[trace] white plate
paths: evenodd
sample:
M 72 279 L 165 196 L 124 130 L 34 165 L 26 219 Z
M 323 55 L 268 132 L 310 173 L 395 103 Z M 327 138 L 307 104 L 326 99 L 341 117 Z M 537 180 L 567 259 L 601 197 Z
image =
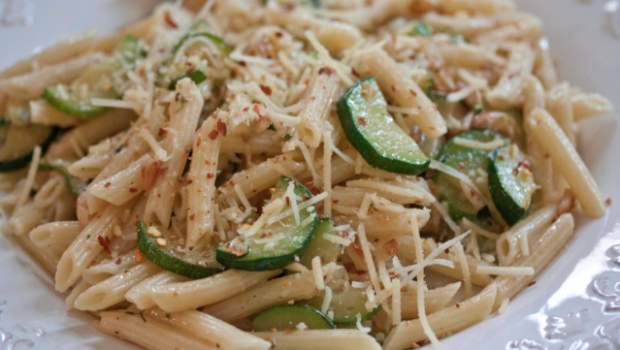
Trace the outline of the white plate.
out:
M 617 180 L 620 174 L 620 134 L 614 115 L 589 121 L 582 129 L 579 146 L 582 155 L 605 195 L 614 201 L 605 219 L 594 221 L 578 218 L 579 229 L 568 246 L 533 285 L 512 301 L 504 315 L 493 315 L 480 324 L 442 341 L 447 349 L 568 350 L 620 349 L 620 225 L 615 229 L 620 211 L 620 190 Z M 63 296 L 54 290 L 53 280 L 12 243 L 0 236 L 0 350 L 37 349 L 136 349 L 130 345 L 99 333 L 86 324 L 92 317 L 80 312 L 68 311 Z M 567 0 L 521 0 L 517 2 L 522 9 L 536 14 L 544 20 L 546 33 L 563 78 L 586 91 L 600 92 L 615 102 L 617 111 L 620 107 L 620 34 L 614 34 L 613 28 L 620 28 L 620 11 L 614 14 L 604 11 L 619 6 L 617 0 L 593 0 L 589 1 Z M 0 41 L 3 53 L 0 57 L 0 67 L 5 67 L 17 59 L 62 38 L 96 26 L 105 34 L 146 15 L 156 0 L 127 1 L 117 0 L 13 0 L 0 2 L 0 18 L 8 3 L 22 5 L 28 15 L 23 26 L 19 21 L 12 27 L 0 27 Z

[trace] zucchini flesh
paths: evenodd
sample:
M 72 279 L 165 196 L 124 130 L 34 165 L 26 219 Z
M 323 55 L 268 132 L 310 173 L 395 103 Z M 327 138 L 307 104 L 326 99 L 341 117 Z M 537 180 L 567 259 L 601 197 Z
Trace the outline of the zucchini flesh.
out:
M 77 196 L 81 194 L 87 187 L 87 183 L 83 179 L 72 176 L 68 171 L 67 168 L 62 165 L 55 165 L 44 163 L 40 163 L 38 166 L 38 171 L 56 171 L 64 177 L 66 186 L 71 192 Z
M 0 172 L 16 170 L 26 167 L 30 162 L 32 158 L 35 146 L 39 145 L 41 148 L 41 154 L 44 155 L 52 142 L 53 142 L 59 128 L 39 125 L 27 125 L 21 126 L 10 124 L 5 142 L 0 149 Z
M 487 217 L 487 210 L 483 211 L 484 208 L 477 208 L 468 200 L 461 187 L 460 180 L 449 175 L 439 172 L 435 179 L 436 184 L 441 187 L 441 201 L 447 202 L 448 211 L 453 220 L 457 221 L 463 218 L 473 221 L 481 219 L 477 213 L 482 212 L 482 218 Z M 469 149 L 446 157 L 445 156 L 442 162 L 470 178 L 475 183 L 480 174 L 480 170 L 486 172 L 489 163 L 488 152 L 476 149 Z
M 273 224 L 266 224 L 260 232 L 251 237 L 239 236 L 218 248 L 216 258 L 221 264 L 229 268 L 251 271 L 265 271 L 279 269 L 295 261 L 295 257 L 301 257 L 307 249 L 312 239 L 315 225 L 317 220 L 314 205 L 299 211 L 300 225 L 296 224 L 293 214 Z M 292 180 L 283 176 L 276 185 L 275 191 L 272 195 L 272 199 L 279 198 L 286 190 Z M 312 197 L 311 193 L 301 184 L 295 182 L 294 193 L 303 200 L 296 200 L 298 205 Z M 278 237 L 278 240 L 269 240 L 270 237 Z M 288 210 L 291 205 L 286 205 L 283 210 Z
M 177 250 L 178 240 L 173 240 L 168 230 L 158 226 L 153 226 L 161 233 L 161 237 L 167 243 L 163 246 L 157 243 L 157 238 L 148 234 L 149 226 L 140 220 L 138 230 L 137 241 L 139 250 L 145 257 L 156 265 L 165 270 L 193 279 L 199 279 L 208 277 L 225 270 L 215 259 L 214 249 L 210 246 L 189 251 L 183 250 L 181 251 Z
M 303 304 L 286 305 L 286 304 L 270 307 L 252 316 L 251 321 L 255 331 L 261 331 L 265 332 L 274 330 L 278 331 L 291 330 L 297 330 L 296 326 L 301 323 L 305 324 L 309 330 L 322 329 L 336 329 L 336 325 L 320 311 L 310 306 Z
M 336 262 L 341 252 L 341 248 L 340 244 L 335 243 L 324 238 L 324 234 L 337 234 L 334 228 L 332 220 L 328 218 L 325 218 L 318 221 L 314 230 L 313 237 L 308 248 L 300 260 L 300 263 L 312 270 L 312 259 L 317 256 L 321 257 L 322 264 L 326 264 L 332 262 Z
M 526 160 L 525 155 L 520 151 L 516 145 L 509 145 L 495 150 L 490 156 L 490 161 L 488 167 L 489 189 L 492 200 L 506 223 L 511 226 L 527 216 L 531 201 L 532 196 L 536 189 L 532 174 L 529 170 L 529 164 Z
M 50 105 L 67 114 L 84 118 L 100 115 L 109 109 L 109 107 L 91 105 L 91 98 L 97 98 L 116 99 L 120 94 L 123 88 L 119 85 L 119 81 L 125 81 L 124 77 L 119 77 L 116 72 L 132 69 L 136 60 L 142 55 L 138 39 L 128 35 L 118 44 L 111 57 L 102 63 L 87 68 L 70 86 L 60 85 L 49 87 L 44 90 L 43 96 Z
M 463 139 L 476 141 L 483 142 L 490 142 L 495 141 L 498 137 L 504 141 L 504 146 L 510 145 L 510 140 L 487 129 L 482 130 L 471 130 L 458 135 L 457 137 Z M 438 156 L 441 161 L 446 157 L 465 151 L 472 150 L 471 148 L 465 146 L 457 145 L 455 142 L 455 138 L 452 138 L 446 142 L 446 143 L 441 149 Z
M 426 171 L 431 161 L 420 149 L 414 140 L 401 129 L 387 112 L 387 104 L 374 78 L 370 77 L 357 83 L 346 92 L 345 96 L 337 103 L 337 112 L 346 136 L 349 141 L 363 157 L 370 166 L 390 172 L 411 175 L 417 175 Z
M 361 322 L 364 322 L 377 313 L 381 308 L 380 304 L 372 310 L 367 310 L 365 305 L 368 300 L 364 289 L 358 289 L 343 285 L 341 289 L 339 286 L 332 288 L 333 293 L 330 305 L 330 310 L 334 312 L 333 323 L 339 325 L 355 325 L 357 321 L 357 316 L 358 312 L 361 316 Z M 308 300 L 307 304 L 314 307 L 320 308 L 322 304 L 325 295 L 325 291 L 321 291 L 318 295 L 313 298 Z

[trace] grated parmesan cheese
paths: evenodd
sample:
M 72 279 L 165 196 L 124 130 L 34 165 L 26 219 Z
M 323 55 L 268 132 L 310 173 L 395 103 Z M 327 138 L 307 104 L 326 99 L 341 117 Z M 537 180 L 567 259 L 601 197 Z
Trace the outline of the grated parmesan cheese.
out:
M 157 160 L 166 161 L 170 159 L 166 151 L 161 146 L 154 137 L 146 128 L 143 127 L 139 129 L 139 134 L 149 145 L 153 151 Z
M 361 219 L 365 219 L 369 210 L 370 206 L 372 202 L 371 194 L 367 193 L 366 193 L 363 199 L 359 210 L 357 216 Z
M 365 228 L 362 222 L 358 227 L 358 235 L 364 258 L 366 264 L 368 269 L 368 273 L 373 287 L 376 293 L 377 293 L 381 290 L 373 258 L 370 249 L 369 244 L 365 232 Z
M 329 286 L 325 286 L 325 295 L 322 304 L 321 308 L 321 312 L 325 314 L 329 308 L 332 298 L 333 295 L 332 290 Z
M 324 290 L 325 288 L 323 272 L 321 264 L 321 260 L 320 256 L 315 256 L 312 260 L 312 268 L 314 280 L 316 286 L 318 290 Z
M 362 318 L 361 313 L 357 313 L 356 316 L 357 321 L 356 322 L 357 329 L 365 333 L 370 333 L 371 329 L 371 327 L 364 327 L 361 322 Z
M 398 324 L 402 321 L 401 310 L 401 282 L 399 278 L 394 278 L 392 282 L 392 324 Z
M 32 158 L 31 162 L 26 178 L 23 188 L 16 202 L 14 211 L 16 211 L 24 205 L 28 199 L 33 186 L 35 181 L 35 177 L 37 172 L 39 163 L 41 158 L 41 147 L 37 145 L 34 149 Z
M 340 244 L 344 246 L 349 246 L 352 242 L 349 240 L 333 234 L 324 233 L 322 237 L 324 239 L 337 244 Z
M 482 142 L 477 140 L 473 140 L 467 139 L 460 137 L 454 137 L 453 140 L 454 144 L 465 147 L 475 149 L 485 150 L 490 151 L 503 146 L 505 142 L 500 138 L 496 138 L 495 140 L 487 142 Z

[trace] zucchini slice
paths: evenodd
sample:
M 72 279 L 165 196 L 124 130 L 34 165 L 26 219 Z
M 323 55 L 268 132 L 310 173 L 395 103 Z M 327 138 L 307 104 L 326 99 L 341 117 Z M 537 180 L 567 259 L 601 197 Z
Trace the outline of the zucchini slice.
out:
M 38 171 L 56 171 L 61 174 L 64 178 L 66 187 L 75 195 L 79 195 L 86 189 L 87 185 L 86 181 L 80 178 L 75 177 L 70 174 L 65 166 L 61 165 L 55 165 L 44 163 L 40 163 L 38 166 Z
M 438 156 L 442 162 L 444 158 L 458 153 L 464 151 L 472 150 L 472 148 L 456 144 L 454 139 L 458 138 L 482 142 L 490 142 L 494 141 L 498 138 L 504 141 L 504 146 L 510 145 L 510 140 L 487 129 L 483 130 L 471 130 L 463 133 L 447 141 L 441 149 Z
M 334 312 L 333 323 L 337 325 L 346 325 L 348 326 L 355 325 L 357 321 L 357 316 L 358 312 L 361 316 L 361 322 L 365 321 L 376 314 L 381 308 L 381 304 L 372 310 L 367 310 L 365 305 L 368 300 L 364 289 L 353 288 L 349 286 L 345 286 L 343 291 L 342 288 L 332 288 L 333 293 L 330 305 L 330 310 Z M 307 304 L 314 307 L 320 308 L 322 304 L 325 295 L 325 291 L 321 291 L 318 295 L 313 298 L 308 300 Z
M 187 77 L 191 79 L 196 85 L 198 85 L 204 81 L 205 79 L 206 81 L 207 76 L 205 72 L 201 70 L 195 70 L 189 74 L 183 75 L 173 80 L 170 84 L 169 88 L 170 90 L 174 90 L 176 88 L 176 84 L 182 79 Z
M 140 251 L 145 257 L 156 265 L 165 270 L 193 279 L 199 279 L 209 277 L 225 270 L 215 259 L 214 252 L 209 245 L 202 249 L 196 249 L 190 252 L 182 251 L 177 250 L 178 242 L 171 239 L 171 235 L 167 230 L 157 226 L 148 226 L 141 220 L 139 224 L 137 239 L 138 247 Z M 150 227 L 155 227 L 161 236 L 156 237 L 147 233 Z M 165 241 L 165 246 L 156 243 L 158 238 L 163 238 Z
M 294 216 L 290 215 L 282 220 L 264 226 L 262 232 L 271 236 L 261 238 L 258 233 L 252 237 L 240 236 L 218 248 L 216 256 L 218 262 L 229 268 L 250 271 L 265 271 L 279 269 L 295 261 L 295 257 L 302 257 L 310 244 L 317 219 L 314 204 L 299 211 L 300 225 L 297 225 Z M 294 183 L 294 192 L 296 196 L 301 197 L 301 201 L 295 199 L 298 206 L 313 195 L 301 184 Z M 272 199 L 278 198 L 286 191 L 289 184 L 292 180 L 286 177 L 282 176 L 275 188 Z M 283 211 L 290 209 L 290 204 L 284 206 Z M 271 237 L 280 239 L 269 239 Z
M 341 248 L 340 244 L 335 243 L 324 238 L 324 234 L 336 234 L 332 220 L 328 218 L 325 218 L 318 221 L 315 227 L 313 237 L 306 252 L 300 259 L 300 263 L 310 269 L 312 268 L 312 259 L 317 256 L 320 256 L 323 264 L 326 264 L 332 262 L 336 262 L 341 252 Z
M 12 171 L 26 167 L 32 159 L 34 147 L 38 145 L 41 147 L 41 154 L 44 155 L 52 142 L 53 143 L 59 128 L 39 125 L 25 125 L 21 126 L 10 124 L 9 127 L 6 140 L 0 149 L 0 172 Z
M 532 196 L 536 189 L 532 174 L 524 154 L 514 144 L 497 149 L 491 153 L 488 168 L 488 175 L 489 189 L 492 200 L 504 220 L 511 226 L 527 216 L 531 201 Z
M 321 312 L 313 307 L 304 304 L 284 305 L 279 305 L 268 308 L 252 316 L 251 321 L 255 331 L 272 331 L 297 330 L 296 326 L 302 322 L 309 330 L 322 329 L 336 329 L 334 323 Z
M 475 221 L 486 218 L 488 214 L 486 207 L 478 207 L 474 206 L 464 193 L 459 180 L 447 174 L 440 172 L 435 179 L 436 184 L 441 187 L 441 195 L 440 200 L 448 203 L 448 211 L 453 220 L 457 221 L 466 218 L 471 221 Z M 477 178 L 481 175 L 481 171 L 487 172 L 489 161 L 488 152 L 476 149 L 470 149 L 445 157 L 442 162 L 470 178 L 475 184 Z
M 431 161 L 420 149 L 414 140 L 401 129 L 387 112 L 387 104 L 374 78 L 374 77 L 362 80 L 351 87 L 337 105 L 337 112 L 346 136 L 349 141 L 368 163 L 372 167 L 395 173 L 411 175 L 417 175 L 426 171 Z
M 91 98 L 99 98 L 114 99 L 118 97 L 122 91 L 118 81 L 124 81 L 124 77 L 119 77 L 117 73 L 133 68 L 136 61 L 142 54 L 138 39 L 132 36 L 128 35 L 119 43 L 110 58 L 101 63 L 88 68 L 69 86 L 60 84 L 56 86 L 49 87 L 44 90 L 43 96 L 50 105 L 67 114 L 83 118 L 93 117 L 108 111 L 109 107 L 91 105 Z

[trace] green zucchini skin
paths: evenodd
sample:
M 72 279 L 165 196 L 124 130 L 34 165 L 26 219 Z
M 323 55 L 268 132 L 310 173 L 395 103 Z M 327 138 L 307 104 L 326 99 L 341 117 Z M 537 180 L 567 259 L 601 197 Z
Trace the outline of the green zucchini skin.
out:
M 34 150 L 29 153 L 23 156 L 14 159 L 4 160 L 0 160 L 0 172 L 5 172 L 17 170 L 24 168 L 31 162 Z M 52 127 L 49 135 L 42 144 L 38 145 L 41 147 L 41 156 L 43 156 L 47 151 L 52 142 L 54 141 L 60 129 L 57 127 Z
M 84 118 L 99 116 L 110 109 L 110 107 L 100 106 L 95 106 L 90 103 L 90 101 L 84 100 L 70 101 L 62 98 L 57 87 L 49 87 L 44 90 L 43 97 L 48 103 L 61 112 L 74 116 Z
M 349 89 L 345 95 L 337 104 L 337 113 L 348 140 L 362 156 L 370 166 L 394 173 L 410 175 L 418 175 L 426 171 L 430 164 L 430 160 L 420 149 L 414 140 L 399 127 L 387 113 L 385 100 L 374 78 L 370 77 L 357 83 Z M 369 102 L 363 95 L 363 87 L 368 87 L 374 93 Z
M 45 163 L 40 163 L 38 166 L 38 171 L 56 171 L 64 177 L 66 186 L 74 195 L 79 196 L 86 188 L 86 182 L 81 179 L 73 177 L 64 166 L 60 165 L 53 165 Z
M 148 226 L 141 220 L 139 224 L 137 239 L 138 247 L 141 253 L 149 260 L 162 269 L 193 279 L 200 279 L 208 277 L 226 270 L 222 268 L 212 268 L 204 267 L 189 263 L 173 256 L 172 256 L 157 246 L 155 239 L 148 236 L 147 233 Z
M 225 54 L 229 54 L 233 49 L 220 37 L 216 35 L 209 32 L 193 32 L 185 35 L 181 39 L 178 44 L 174 46 L 172 50 L 173 56 L 179 49 L 188 39 L 200 36 L 206 37 L 219 47 L 218 48 L 222 50 Z
M 488 181 L 490 194 L 494 204 L 507 224 L 511 226 L 527 216 L 529 212 L 529 208 L 532 194 L 535 190 L 533 182 L 522 181 L 521 171 L 518 164 L 525 158 L 517 149 L 518 154 L 516 158 L 512 158 L 508 155 L 510 147 L 515 146 L 506 146 L 495 150 L 490 155 L 490 159 L 488 167 Z
M 89 86 L 102 78 L 123 67 L 125 63 L 133 66 L 138 58 L 143 55 L 140 48 L 139 39 L 127 34 L 117 46 L 112 57 L 97 65 L 90 67 L 79 76 L 77 81 L 87 81 Z M 82 118 L 88 118 L 97 116 L 102 114 L 110 109 L 110 107 L 91 105 L 90 98 L 84 99 L 78 98 L 73 91 L 68 90 L 69 99 L 64 99 L 57 86 L 45 88 L 43 93 L 43 97 L 51 106 L 64 113 Z M 91 97 L 119 98 L 118 94 L 113 91 L 104 92 L 100 91 L 93 91 Z
M 242 256 L 238 256 L 226 250 L 226 245 L 218 247 L 216 254 L 216 258 L 219 263 L 229 268 L 248 271 L 268 271 L 282 268 L 294 262 L 296 258 L 303 256 L 311 242 L 313 237 L 317 220 L 316 215 L 310 223 L 304 227 L 299 228 L 294 225 L 293 217 L 291 216 L 283 220 L 288 220 L 293 226 L 285 234 L 292 235 L 291 229 L 302 230 L 295 233 L 299 239 L 295 239 L 295 242 L 287 247 L 278 249 L 284 250 L 278 253 L 274 248 L 273 252 L 267 251 L 258 247 L 249 245 L 246 253 Z M 283 175 L 276 186 L 276 191 L 273 198 L 286 190 L 287 185 L 291 180 Z M 296 182 L 295 187 L 296 195 L 308 198 L 312 198 L 312 194 L 302 185 Z M 311 214 L 306 209 L 300 210 L 301 222 Z
M 480 130 L 472 130 L 459 134 L 457 137 L 466 139 L 471 140 L 483 142 L 489 142 L 493 141 L 498 138 L 504 140 L 504 146 L 510 145 L 510 140 L 499 134 L 493 132 L 487 129 L 482 129 Z M 471 149 L 466 147 L 455 144 L 454 137 L 445 143 L 442 147 L 438 155 L 439 160 L 443 162 L 444 159 L 449 156 L 454 155 L 460 152 L 471 150 Z
M 285 304 L 271 307 L 261 311 L 251 317 L 251 321 L 255 331 L 270 331 L 274 329 L 278 331 L 291 330 L 297 330 L 296 325 L 302 322 L 311 330 L 316 329 L 336 329 L 335 324 L 320 311 L 308 305 L 302 304 L 295 304 L 291 305 Z
M 176 84 L 182 79 L 187 77 L 191 79 L 196 85 L 198 85 L 207 79 L 207 77 L 206 73 L 201 70 L 196 70 L 191 73 L 190 74 L 181 76 L 173 80 L 170 84 L 169 88 L 170 90 L 174 90 L 176 88 Z

